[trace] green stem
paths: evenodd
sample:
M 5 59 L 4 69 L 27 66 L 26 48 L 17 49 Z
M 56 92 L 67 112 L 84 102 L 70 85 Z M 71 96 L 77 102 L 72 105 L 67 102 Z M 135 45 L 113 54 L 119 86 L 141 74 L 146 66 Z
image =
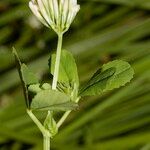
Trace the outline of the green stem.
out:
M 44 142 L 43 140 L 44 143 L 43 148 L 43 150 L 50 150 L 50 137 L 49 136 L 45 136 L 43 135 Z
M 59 34 L 58 35 L 58 43 L 57 47 L 56 58 L 54 72 L 54 76 L 52 85 L 52 89 L 55 90 L 56 90 L 58 78 L 59 70 L 60 62 L 61 52 L 62 46 L 63 34 L 61 33 Z
M 66 111 L 57 124 L 58 129 L 63 123 L 71 112 L 72 111 Z
M 27 109 L 27 112 L 30 117 L 40 130 L 43 134 L 44 133 L 46 132 L 45 129 L 41 123 L 32 112 L 32 111 Z
M 72 111 L 66 111 L 58 122 L 57 125 L 58 129 L 60 127 L 69 115 L 71 112 Z M 75 101 L 77 104 L 79 102 L 80 98 L 79 96 Z
M 32 112 L 32 111 L 27 109 L 27 112 L 30 117 L 40 130 L 43 135 L 44 143 L 43 144 L 44 150 L 50 150 L 50 134 L 44 127 L 41 123 Z

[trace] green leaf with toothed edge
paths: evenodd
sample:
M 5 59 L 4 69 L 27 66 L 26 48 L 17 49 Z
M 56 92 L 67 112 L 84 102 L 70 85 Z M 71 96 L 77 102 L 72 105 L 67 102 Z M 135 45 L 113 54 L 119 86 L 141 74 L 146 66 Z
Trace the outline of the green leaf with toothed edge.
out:
M 120 60 L 116 60 L 114 61 L 113 61 L 103 65 L 101 69 L 99 69 L 80 91 L 80 95 L 83 96 L 99 95 L 106 91 L 111 90 L 115 88 L 120 88 L 118 87 L 123 86 L 133 78 L 134 71 L 130 65 L 130 64 L 124 61 Z

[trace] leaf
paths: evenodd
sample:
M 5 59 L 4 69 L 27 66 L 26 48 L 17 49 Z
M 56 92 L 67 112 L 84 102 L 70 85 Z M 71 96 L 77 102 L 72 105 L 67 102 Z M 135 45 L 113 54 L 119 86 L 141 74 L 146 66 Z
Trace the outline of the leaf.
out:
M 56 121 L 54 120 L 52 112 L 48 111 L 48 114 L 44 122 L 44 126 L 50 133 L 52 138 L 54 136 L 58 133 L 58 129 Z
M 24 81 L 26 85 L 29 85 L 38 83 L 38 79 L 37 78 L 34 74 L 34 73 L 31 72 L 28 67 L 24 64 L 22 64 L 21 67 L 21 71 L 23 78 Z
M 42 91 L 43 90 L 51 90 L 52 89 L 50 84 L 48 83 L 43 83 L 42 86 L 38 83 L 39 84 L 33 84 L 28 87 L 28 91 L 32 92 L 33 93 L 37 93 Z
M 120 88 L 118 87 L 123 86 L 133 78 L 133 76 L 134 72 L 129 63 L 126 62 L 121 60 L 117 60 L 113 61 L 103 65 L 101 69 L 99 69 L 87 83 L 80 91 L 80 95 L 83 96 L 98 95 L 106 91 L 111 90 L 115 88 Z
M 21 62 L 18 56 L 17 52 L 15 48 L 14 47 L 12 52 L 14 56 L 16 63 L 20 78 L 22 84 L 23 90 L 24 95 L 27 108 L 29 108 L 29 103 L 28 90 L 26 85 L 24 79 L 23 75 L 21 71 Z
M 29 92 L 36 93 L 40 92 L 42 89 L 40 88 L 40 84 L 33 84 L 29 86 L 28 89 Z
M 69 52 L 65 50 L 63 50 L 61 54 L 61 58 L 60 62 L 59 73 L 58 81 L 64 83 L 69 83 L 67 84 L 73 83 L 77 83 L 75 84 L 79 85 L 79 81 L 78 76 L 77 68 L 73 55 Z M 51 62 L 50 71 L 53 76 L 54 74 L 54 67 L 56 58 L 56 54 L 52 54 L 51 58 Z
M 65 111 L 68 110 L 72 110 L 76 108 L 77 106 L 77 104 L 73 102 L 70 101 L 70 97 L 67 95 L 58 91 L 52 90 L 43 90 L 39 92 L 38 92 L 36 96 L 32 99 L 31 106 L 30 106 L 32 110 L 61 110 Z
M 61 91 L 71 95 L 71 98 L 74 102 L 74 99 L 76 99 L 78 93 L 79 83 L 78 73 L 76 63 L 74 58 L 72 54 L 69 52 L 65 50 L 63 50 L 61 54 L 61 58 L 60 62 L 59 71 L 58 81 L 59 83 L 57 88 Z M 56 56 L 56 54 L 52 54 L 51 58 L 50 71 L 52 75 L 54 75 L 54 71 Z
M 90 88 L 91 91 L 94 90 L 93 93 L 95 90 L 96 93 L 99 92 L 100 88 L 99 90 L 99 87 L 96 89 L 96 85 L 98 85 L 109 78 L 110 77 L 115 73 L 115 68 L 110 68 L 102 72 L 102 69 L 99 69 L 92 77 L 85 86 L 81 89 L 80 93 L 84 93 L 88 91 Z M 94 86 L 95 88 L 93 88 Z
M 15 58 L 15 59 L 17 66 L 17 67 L 21 81 L 23 89 L 25 100 L 27 108 L 29 108 L 30 103 L 29 100 L 28 86 L 31 84 L 39 83 L 38 82 L 38 80 L 35 75 L 31 72 L 25 64 L 22 64 L 18 56 L 17 52 L 15 48 L 14 47 L 12 52 Z

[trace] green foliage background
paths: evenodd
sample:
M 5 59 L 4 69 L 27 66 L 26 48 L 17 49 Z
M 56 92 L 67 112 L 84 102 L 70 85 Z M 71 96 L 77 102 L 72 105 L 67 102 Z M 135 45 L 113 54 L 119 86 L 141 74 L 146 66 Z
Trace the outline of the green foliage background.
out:
M 126 86 L 114 91 L 108 92 L 99 97 L 87 97 L 80 102 L 80 109 L 72 113 L 60 130 L 58 135 L 52 140 L 52 149 L 55 150 L 141 150 L 150 150 L 150 62 L 150 8 L 150 0 L 80 0 L 81 9 L 69 31 L 65 34 L 63 47 L 71 51 L 76 58 L 79 70 L 80 80 L 84 83 L 102 64 L 111 60 L 120 59 L 130 62 L 135 71 L 134 79 Z M 40 78 L 49 81 L 48 65 L 47 65 L 49 56 L 56 46 L 56 35 L 51 31 L 39 23 L 32 14 L 28 7 L 28 0 L 0 0 L 0 150 L 42 150 L 42 137 L 38 129 L 27 115 L 25 109 L 24 100 L 19 78 L 11 52 L 12 46 L 15 46 L 22 60 L 29 65 L 30 68 L 34 70 Z M 44 114 L 40 113 L 38 115 L 41 121 Z M 56 114 L 56 118 L 59 118 L 61 114 Z

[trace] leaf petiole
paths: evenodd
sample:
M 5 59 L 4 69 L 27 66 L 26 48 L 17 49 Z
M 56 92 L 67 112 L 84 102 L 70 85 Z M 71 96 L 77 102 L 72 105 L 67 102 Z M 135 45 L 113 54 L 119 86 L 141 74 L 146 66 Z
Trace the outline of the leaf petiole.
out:
M 66 111 L 58 122 L 57 124 L 57 128 L 59 128 L 63 123 L 69 115 L 71 113 L 71 109 L 70 111 Z M 79 96 L 75 101 L 77 104 L 79 102 L 80 98 Z

